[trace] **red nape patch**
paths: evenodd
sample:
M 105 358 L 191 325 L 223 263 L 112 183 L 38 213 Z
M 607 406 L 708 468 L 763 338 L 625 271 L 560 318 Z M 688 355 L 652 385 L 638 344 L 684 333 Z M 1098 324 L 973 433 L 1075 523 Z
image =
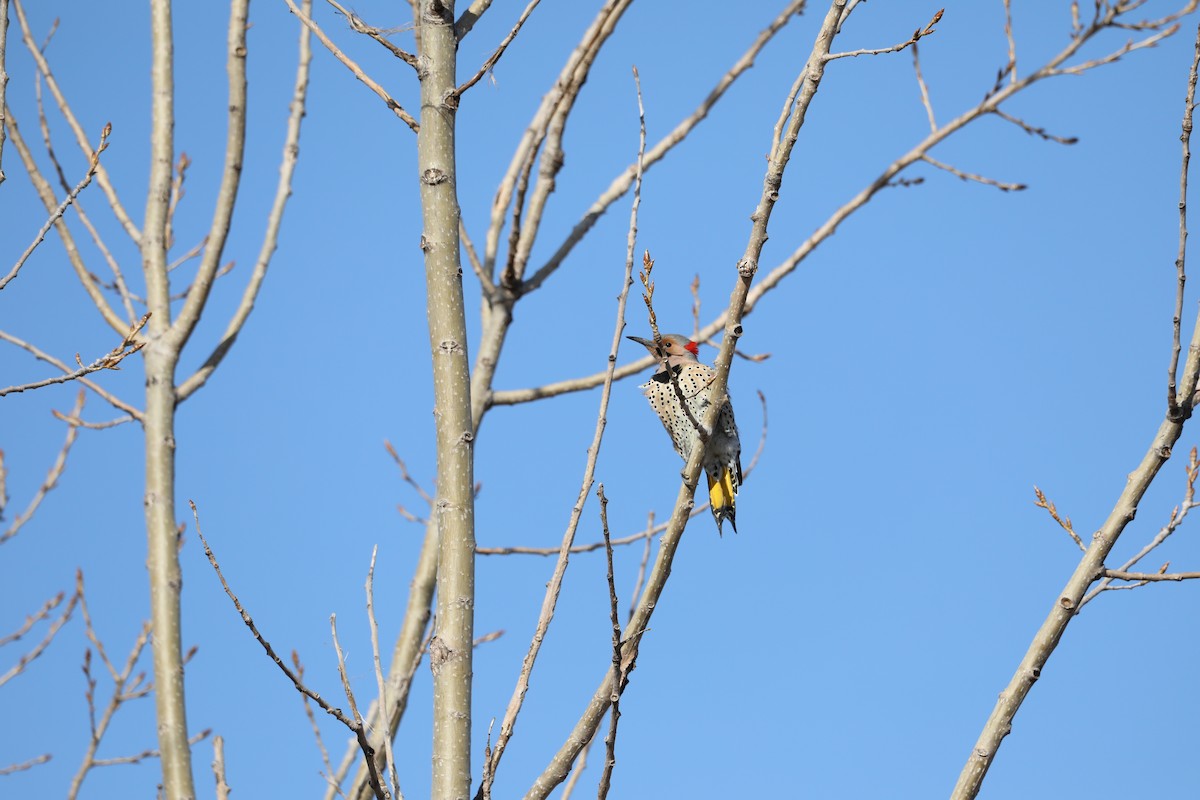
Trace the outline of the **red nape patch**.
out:
M 685 346 L 687 350 L 691 352 L 694 355 L 698 356 L 698 343 L 694 341 L 689 341 Z

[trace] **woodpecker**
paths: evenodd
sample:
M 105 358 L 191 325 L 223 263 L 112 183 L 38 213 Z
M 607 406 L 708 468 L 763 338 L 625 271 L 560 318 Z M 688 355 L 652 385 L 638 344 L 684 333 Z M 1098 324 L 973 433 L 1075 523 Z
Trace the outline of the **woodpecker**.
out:
M 686 462 L 700 437 L 697 424 L 702 425 L 706 410 L 711 405 L 710 388 L 716 370 L 698 361 L 698 343 L 680 334 L 661 335 L 661 348 L 654 340 L 633 336 L 626 337 L 644 346 L 659 360 L 660 371 L 640 387 L 671 437 L 676 450 Z M 721 535 L 723 521 L 728 519 L 736 534 L 735 501 L 742 478 L 740 459 L 741 445 L 730 400 L 725 397 L 705 449 L 702 465 L 707 477 L 711 510 Z M 660 368 L 665 357 L 667 370 Z M 680 400 L 681 395 L 686 404 L 686 410 Z

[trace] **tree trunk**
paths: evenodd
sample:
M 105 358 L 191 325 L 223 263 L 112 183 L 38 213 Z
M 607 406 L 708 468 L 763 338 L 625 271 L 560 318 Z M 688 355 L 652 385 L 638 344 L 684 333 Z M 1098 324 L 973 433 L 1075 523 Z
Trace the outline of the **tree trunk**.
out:
M 455 123 L 458 98 L 455 92 L 457 43 L 452 0 L 421 0 L 418 29 L 420 33 L 421 125 L 418 135 L 418 167 L 423 219 L 421 244 L 424 254 L 427 284 L 427 310 L 433 365 L 437 446 L 437 496 L 433 512 L 440 535 L 437 581 L 437 628 L 429 651 L 434 688 L 432 797 L 436 800 L 469 799 L 471 778 L 471 700 L 475 541 L 474 528 L 473 428 L 459 236 L 460 213 L 456 193 Z

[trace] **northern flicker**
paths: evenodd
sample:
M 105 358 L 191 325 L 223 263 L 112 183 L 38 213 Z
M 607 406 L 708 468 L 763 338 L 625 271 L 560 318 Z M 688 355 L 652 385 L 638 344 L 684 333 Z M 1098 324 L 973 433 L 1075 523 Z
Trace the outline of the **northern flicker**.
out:
M 626 337 L 644 346 L 659 360 L 660 370 L 640 387 L 671 437 L 677 452 L 687 461 L 695 445 L 701 440 L 696 423 L 702 424 L 707 408 L 711 405 L 710 387 L 716 372 L 712 368 L 698 361 L 698 344 L 682 334 L 661 335 L 661 350 L 654 340 L 632 336 Z M 711 509 L 720 533 L 723 521 L 728 519 L 736 534 L 735 501 L 742 478 L 740 459 L 741 446 L 731 403 L 725 398 L 705 450 L 702 466 L 707 477 Z M 661 370 L 661 360 L 665 357 L 668 370 Z M 681 393 L 686 403 L 687 411 L 680 401 Z

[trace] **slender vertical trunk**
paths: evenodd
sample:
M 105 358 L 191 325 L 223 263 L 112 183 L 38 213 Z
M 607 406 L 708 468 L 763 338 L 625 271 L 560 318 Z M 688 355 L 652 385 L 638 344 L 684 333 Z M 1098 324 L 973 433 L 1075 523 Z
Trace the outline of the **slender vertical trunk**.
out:
M 141 248 L 148 306 L 152 314 L 148 326 L 149 344 L 143 350 L 146 373 L 146 401 L 144 427 L 146 449 L 145 506 L 147 529 L 157 728 L 163 779 L 163 796 L 168 800 L 192 800 L 195 796 L 186 718 L 180 613 L 181 574 L 179 565 L 175 508 L 175 376 L 179 346 L 171 335 L 166 236 L 173 156 L 173 37 L 170 0 L 151 0 L 152 76 L 151 164 Z
M 195 798 L 186 718 L 180 606 L 182 579 L 178 555 L 178 540 L 174 498 L 175 486 L 175 378 L 176 353 L 154 343 L 144 349 L 147 380 L 144 430 L 146 449 L 145 511 L 148 541 L 147 567 L 150 579 L 151 616 L 153 627 L 153 658 L 158 738 L 162 764 L 164 796 L 170 800 Z
M 454 0 L 421 0 L 418 30 L 420 35 L 421 127 L 418 136 L 418 168 L 423 217 L 422 245 L 427 278 L 427 310 L 433 365 L 438 462 L 437 497 L 433 511 L 439 527 L 439 560 L 437 578 L 437 628 L 431 646 L 430 662 L 434 680 L 432 797 L 436 800 L 465 800 L 471 796 L 471 692 L 474 589 L 473 427 L 459 235 L 459 210 L 456 188 L 455 124 L 458 97 L 454 94 L 457 41 L 454 29 Z

